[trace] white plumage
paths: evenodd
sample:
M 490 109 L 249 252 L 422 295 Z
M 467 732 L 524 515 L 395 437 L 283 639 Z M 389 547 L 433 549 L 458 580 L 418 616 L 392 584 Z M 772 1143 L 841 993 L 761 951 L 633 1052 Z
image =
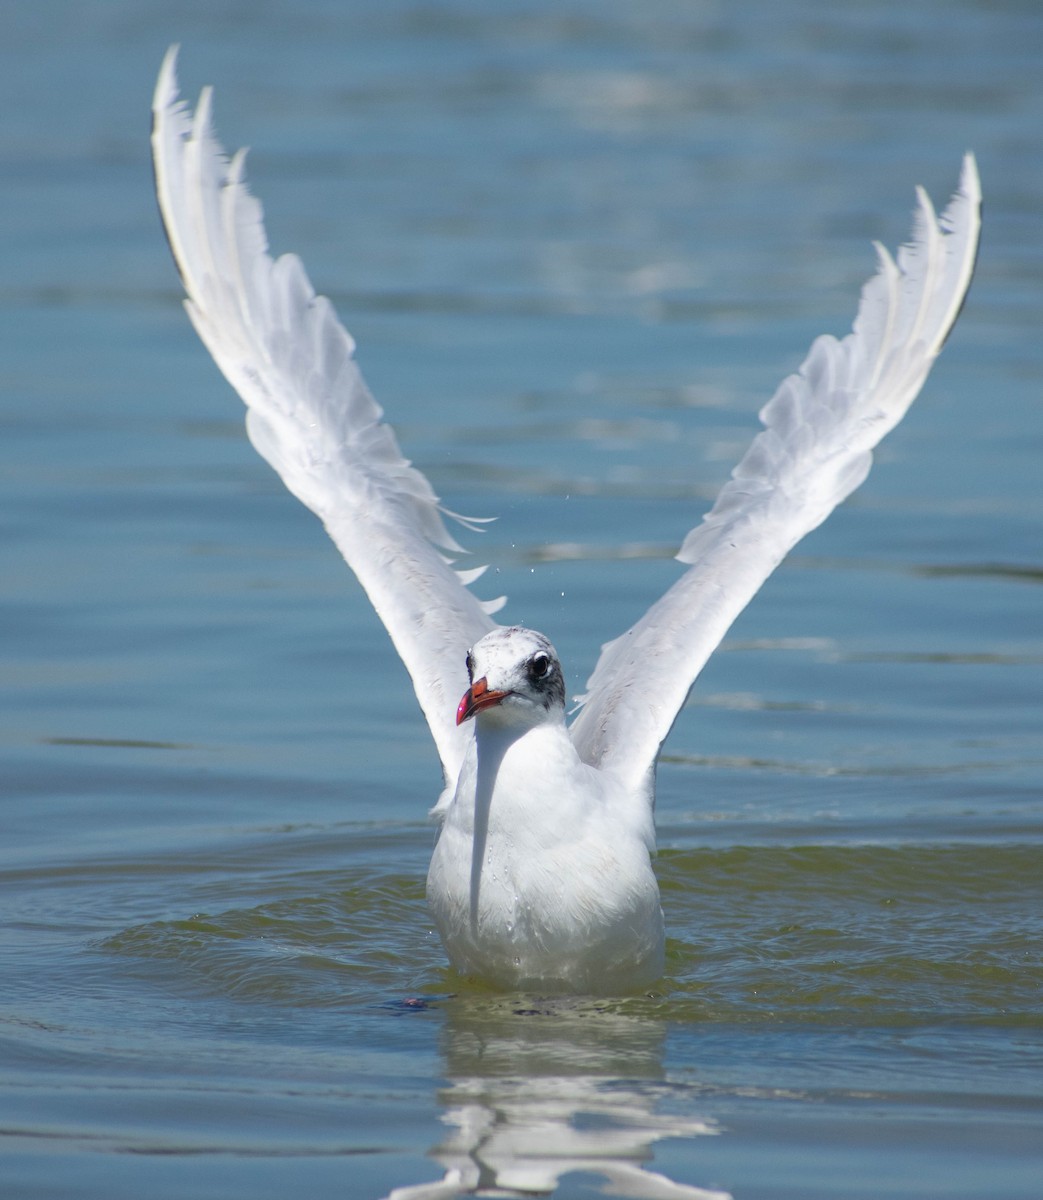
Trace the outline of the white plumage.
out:
M 467 588 L 482 571 L 455 571 L 451 556 L 460 551 L 428 480 L 405 459 L 353 360 L 354 344 L 324 297 L 316 296 L 297 257 L 269 257 L 260 204 L 246 191 L 243 151 L 227 160 L 211 132 L 209 88 L 191 115 L 177 94 L 174 48 L 164 59 L 154 98 L 153 149 L 158 199 L 193 324 L 223 373 L 246 403 L 249 438 L 297 497 L 317 514 L 365 589 L 408 669 L 441 758 L 446 787 L 435 810 L 441 824 L 428 881 L 428 902 L 454 966 L 504 985 L 605 992 L 647 985 L 663 971 L 663 921 L 652 867 L 654 768 L 658 751 L 700 670 L 735 618 L 790 549 L 865 479 L 874 447 L 908 411 L 957 317 L 972 275 L 980 225 L 980 189 L 973 157 L 965 156 L 958 190 L 939 220 L 921 188 L 913 237 L 894 260 L 878 245 L 879 271 L 864 287 L 853 330 L 845 339 L 817 338 L 798 373 L 787 378 L 760 414 L 764 425 L 704 520 L 687 535 L 677 557 L 688 569 L 630 630 L 604 646 L 576 720 L 566 727 L 560 663 L 543 635 L 493 622 L 502 601 L 481 602 Z

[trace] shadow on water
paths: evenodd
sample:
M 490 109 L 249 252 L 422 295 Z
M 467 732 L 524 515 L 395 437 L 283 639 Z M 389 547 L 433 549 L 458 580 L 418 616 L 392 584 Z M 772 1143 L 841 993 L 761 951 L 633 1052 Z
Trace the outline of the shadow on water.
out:
M 996 1038 L 1013 1037 L 1022 1056 L 1041 1028 L 1038 999 L 1043 980 L 1026 905 L 1043 880 L 1038 847 L 1010 845 L 783 845 L 664 849 L 658 865 L 669 929 L 668 977 L 654 993 L 597 1000 L 501 995 L 453 973 L 429 929 L 421 873 L 389 872 L 369 857 L 338 870 L 260 855 L 240 881 L 208 880 L 193 895 L 211 902 L 180 917 L 127 927 L 96 946 L 162 989 L 205 1002 L 215 1019 L 268 1030 L 303 1069 L 353 1073 L 360 1053 L 388 1054 L 402 1071 L 404 1046 L 433 1020 L 438 1028 L 434 1099 L 444 1132 L 427 1151 L 442 1176 L 411 1184 L 403 1164 L 390 1200 L 434 1200 L 472 1194 L 548 1194 L 573 1173 L 585 1176 L 592 1190 L 638 1198 L 719 1196 L 718 1159 L 707 1136 L 728 1129 L 741 1105 L 851 1110 L 869 1102 L 897 1110 L 922 1090 L 935 1107 L 955 1109 L 990 1090 L 1015 1109 L 1029 1102 L 1007 1081 Z M 939 1066 L 935 1045 L 952 1029 L 989 1064 L 967 1077 Z M 682 1180 L 671 1179 L 650 1164 L 655 1146 L 666 1138 L 688 1141 Z M 389 862 L 409 858 L 414 832 L 372 834 Z M 312 1044 L 301 1045 L 299 1013 L 309 1009 Z M 300 855 L 328 839 L 302 832 Z M 903 1077 L 899 1065 L 915 1063 L 917 1076 Z M 232 887 L 240 902 L 221 907 Z
M 649 1166 L 655 1143 L 668 1138 L 697 1139 L 718 1132 L 712 1119 L 693 1109 L 699 1090 L 669 1080 L 663 1061 L 669 1023 L 657 1015 L 662 996 L 601 1000 L 500 994 L 452 972 L 428 930 L 422 883 L 407 876 L 361 871 L 349 875 L 313 871 L 282 883 L 296 895 L 129 927 L 96 946 L 162 986 L 232 1015 L 225 1020 L 279 1026 L 305 1008 L 328 1029 L 337 1028 L 328 1068 L 353 1059 L 338 1043 L 345 1037 L 388 1046 L 407 1041 L 416 1015 L 438 1022 L 438 1076 L 443 1080 L 434 1097 L 447 1132 L 428 1152 L 443 1174 L 438 1180 L 398 1186 L 388 1194 L 394 1200 L 431 1200 L 474 1194 L 527 1195 L 552 1193 L 564 1177 L 578 1172 L 592 1180 L 593 1191 L 651 1200 L 664 1196 L 719 1200 L 728 1194 L 671 1179 Z M 407 998 L 402 989 L 411 984 L 420 990 Z
M 464 995 L 444 1001 L 445 1021 L 439 1038 L 447 1082 L 438 1095 L 448 1133 L 429 1153 L 445 1174 L 440 1180 L 395 1188 L 387 1200 L 432 1200 L 467 1195 L 550 1194 L 570 1172 L 595 1177 L 598 1191 L 635 1198 L 687 1197 L 691 1200 L 723 1200 L 727 1193 L 676 1182 L 647 1166 L 654 1144 L 662 1139 L 716 1134 L 715 1123 L 699 1116 L 662 1110 L 674 1093 L 663 1068 L 666 1023 L 612 1011 L 610 1006 L 593 1001 Z

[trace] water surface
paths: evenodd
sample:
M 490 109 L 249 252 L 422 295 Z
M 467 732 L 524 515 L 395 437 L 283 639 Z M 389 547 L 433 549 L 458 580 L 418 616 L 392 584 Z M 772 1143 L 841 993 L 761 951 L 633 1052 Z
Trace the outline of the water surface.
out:
M 0 54 L 5 120 L 0 137 L 3 473 L 0 1076 L 0 1178 L 5 1196 L 73 1198 L 450 1196 L 478 1188 L 577 1196 L 874 1197 L 1037 1197 L 1043 1170 L 1043 774 L 1041 629 L 1043 390 L 1043 17 L 1031 3 L 647 3 L 167 4 L 13 4 Z M 552 635 L 578 691 L 598 654 L 677 574 L 671 556 L 753 436 L 756 411 L 818 333 L 846 331 L 878 237 L 893 246 L 907 235 L 914 183 L 944 202 L 966 148 L 977 151 L 987 202 L 981 261 L 968 306 L 920 401 L 879 452 L 871 479 L 769 582 L 707 667 L 668 742 L 658 776 L 659 871 L 669 932 L 667 977 L 653 994 L 592 1001 L 497 995 L 449 972 L 422 901 L 438 765 L 406 678 L 360 590 L 321 531 L 246 444 L 239 406 L 190 330 L 154 210 L 147 153 L 147 104 L 163 50 L 179 39 L 185 91 L 214 81 L 223 140 L 253 146 L 249 167 L 277 250 L 297 249 L 358 340 L 363 369 L 405 446 L 452 509 L 501 519 L 471 545 L 494 568 L 478 590 L 511 595 L 507 616 Z

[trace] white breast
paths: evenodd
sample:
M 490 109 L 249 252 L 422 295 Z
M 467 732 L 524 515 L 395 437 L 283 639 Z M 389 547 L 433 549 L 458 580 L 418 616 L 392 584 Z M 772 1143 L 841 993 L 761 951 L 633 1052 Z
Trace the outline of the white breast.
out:
M 481 729 L 466 759 L 434 852 L 427 884 L 429 906 L 454 968 L 506 987 L 597 992 L 632 990 L 656 980 L 663 971 L 663 922 L 657 883 L 651 865 L 652 824 L 647 806 L 621 794 L 611 779 L 580 761 L 562 724 L 543 724 L 517 736 L 516 730 Z

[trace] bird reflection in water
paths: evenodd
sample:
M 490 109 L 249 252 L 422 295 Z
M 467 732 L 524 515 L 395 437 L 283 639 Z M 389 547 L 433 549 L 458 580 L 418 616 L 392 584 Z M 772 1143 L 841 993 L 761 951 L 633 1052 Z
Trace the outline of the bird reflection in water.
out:
M 596 1002 L 561 999 L 530 1001 L 507 997 L 477 1001 L 460 999 L 448 1001 L 441 1042 L 448 1085 L 439 1095 L 450 1134 L 429 1152 L 445 1173 L 441 1180 L 395 1188 L 385 1200 L 444 1200 L 464 1196 L 514 1196 L 553 1193 L 563 1176 L 573 1171 L 600 1178 L 603 1193 L 643 1200 L 729 1200 L 728 1193 L 677 1182 L 641 1165 L 651 1160 L 653 1143 L 666 1138 L 716 1134 L 714 1122 L 692 1114 L 658 1112 L 660 1104 L 682 1093 L 664 1078 L 662 1060 L 664 1024 L 614 1012 Z

